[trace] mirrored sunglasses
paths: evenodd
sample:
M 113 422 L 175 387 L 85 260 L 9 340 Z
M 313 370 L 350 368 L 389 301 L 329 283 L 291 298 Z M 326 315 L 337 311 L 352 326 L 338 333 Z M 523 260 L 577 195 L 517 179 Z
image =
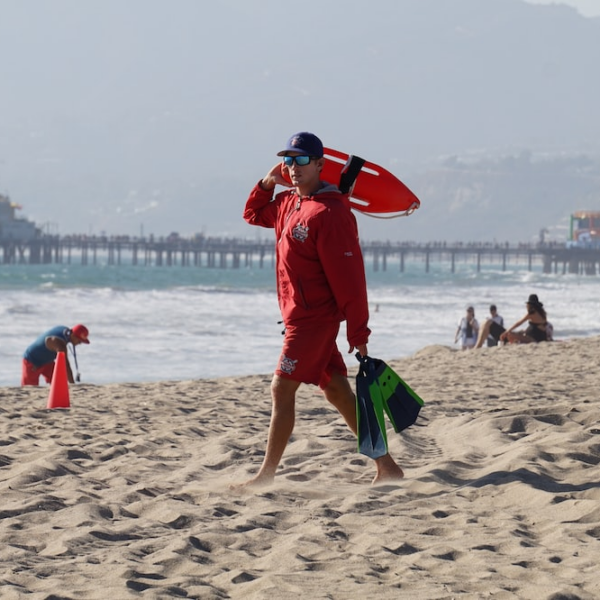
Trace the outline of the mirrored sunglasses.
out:
M 283 161 L 286 166 L 291 167 L 295 161 L 298 166 L 305 166 L 309 164 L 313 157 L 304 155 L 300 156 L 284 156 Z

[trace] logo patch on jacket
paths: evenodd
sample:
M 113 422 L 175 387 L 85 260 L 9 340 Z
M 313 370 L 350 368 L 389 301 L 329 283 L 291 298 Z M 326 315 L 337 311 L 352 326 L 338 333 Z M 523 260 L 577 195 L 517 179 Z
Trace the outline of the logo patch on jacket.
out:
M 308 233 L 309 227 L 303 225 L 299 223 L 293 228 L 292 233 L 292 237 L 297 240 L 303 242 L 308 238 Z
M 280 366 L 280 369 L 283 373 L 290 374 L 295 370 L 298 360 L 293 360 L 284 355 L 283 355 Z

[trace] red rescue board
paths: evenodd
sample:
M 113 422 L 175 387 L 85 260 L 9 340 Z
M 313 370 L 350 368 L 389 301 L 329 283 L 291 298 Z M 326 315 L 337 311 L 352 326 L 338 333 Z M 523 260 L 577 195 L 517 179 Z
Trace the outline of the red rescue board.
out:
M 351 207 L 356 210 L 368 215 L 381 218 L 390 218 L 411 215 L 420 205 L 420 201 L 416 196 L 407 186 L 391 173 L 382 167 L 365 160 L 363 165 L 349 193 Z M 324 148 L 324 154 L 325 162 L 321 177 L 324 181 L 338 185 L 342 176 L 353 157 L 345 153 L 328 148 Z M 287 169 L 283 168 L 282 172 L 285 178 L 289 181 Z

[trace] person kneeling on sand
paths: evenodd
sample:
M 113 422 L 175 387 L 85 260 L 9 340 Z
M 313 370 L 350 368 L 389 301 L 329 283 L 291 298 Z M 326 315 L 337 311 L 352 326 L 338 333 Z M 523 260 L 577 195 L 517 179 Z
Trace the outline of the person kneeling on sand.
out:
M 527 314 L 521 319 L 514 324 L 500 336 L 500 339 L 509 343 L 534 343 L 552 340 L 552 325 L 548 322 L 546 312 L 536 294 L 531 294 L 526 302 L 527 310 Z M 528 325 L 525 331 L 513 331 L 518 327 L 527 321 Z

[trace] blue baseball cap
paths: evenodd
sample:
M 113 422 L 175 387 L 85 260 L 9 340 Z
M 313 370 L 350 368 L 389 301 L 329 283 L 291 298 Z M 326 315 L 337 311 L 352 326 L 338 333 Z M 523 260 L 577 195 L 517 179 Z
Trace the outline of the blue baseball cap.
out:
M 297 152 L 309 156 L 322 158 L 324 153 L 322 141 L 315 135 L 308 132 L 299 132 L 290 137 L 286 145 L 285 149 L 277 153 L 277 156 L 284 156 L 291 152 Z

